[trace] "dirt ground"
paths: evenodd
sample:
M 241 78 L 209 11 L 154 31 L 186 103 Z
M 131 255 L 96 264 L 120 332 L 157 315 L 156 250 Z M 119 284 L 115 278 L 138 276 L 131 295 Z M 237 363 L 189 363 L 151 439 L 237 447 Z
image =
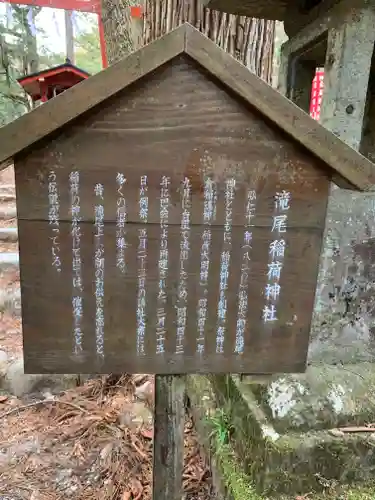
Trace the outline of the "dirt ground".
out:
M 135 402 L 134 397 L 134 382 L 131 376 L 114 377 L 110 376 L 89 381 L 55 399 L 47 399 L 38 404 L 24 404 L 15 398 L 0 396 L 0 498 L 16 500 L 59 500 L 70 498 L 77 500 L 145 500 L 151 499 L 152 479 L 152 397 L 146 404 L 148 416 L 143 415 L 142 422 L 134 409 Z M 191 421 L 187 419 L 185 427 L 185 461 L 183 478 L 184 500 L 207 500 L 212 498 L 210 473 L 200 453 L 196 435 Z M 152 383 L 152 378 L 148 377 L 147 383 Z
M 21 319 L 13 316 L 8 312 L 0 312 L 0 349 L 6 352 L 9 360 L 13 360 L 22 356 L 22 326 Z M 19 271 L 11 271 L 13 272 L 8 272 L 0 276 L 0 292 L 6 290 L 11 291 L 19 287 Z

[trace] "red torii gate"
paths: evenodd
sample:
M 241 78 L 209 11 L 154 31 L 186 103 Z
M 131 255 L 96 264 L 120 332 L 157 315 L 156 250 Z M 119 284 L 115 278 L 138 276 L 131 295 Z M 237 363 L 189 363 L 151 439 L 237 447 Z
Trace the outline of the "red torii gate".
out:
M 54 8 L 72 11 L 78 11 L 98 14 L 98 21 L 100 44 L 103 69 L 108 65 L 106 53 L 106 47 L 104 33 L 104 28 L 102 20 L 102 15 L 101 0 L 0 0 L 0 2 L 5 3 L 34 6 Z M 132 17 L 141 17 L 142 12 L 140 7 L 132 7 Z
M 93 13 L 97 14 L 98 18 L 99 35 L 103 68 L 107 67 L 108 63 L 107 61 L 105 41 L 104 32 L 104 28 L 102 18 L 101 0 L 0 0 L 0 2 L 13 4 L 34 6 L 54 8 L 72 11 L 77 11 Z

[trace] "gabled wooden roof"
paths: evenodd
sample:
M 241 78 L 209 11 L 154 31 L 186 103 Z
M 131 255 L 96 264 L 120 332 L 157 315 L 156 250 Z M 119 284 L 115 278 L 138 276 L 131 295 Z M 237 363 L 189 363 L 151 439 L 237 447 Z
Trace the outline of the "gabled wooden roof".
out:
M 194 60 L 250 105 L 278 126 L 292 138 L 306 148 L 315 156 L 321 159 L 333 171 L 332 176 L 335 182 L 342 187 L 366 191 L 375 191 L 375 165 L 343 142 L 291 102 L 251 72 L 244 66 L 189 24 L 185 24 L 157 40 L 133 53 L 118 63 L 80 83 L 29 113 L 0 129 L 0 164 L 8 162 L 11 158 L 105 100 L 180 54 L 186 54 Z

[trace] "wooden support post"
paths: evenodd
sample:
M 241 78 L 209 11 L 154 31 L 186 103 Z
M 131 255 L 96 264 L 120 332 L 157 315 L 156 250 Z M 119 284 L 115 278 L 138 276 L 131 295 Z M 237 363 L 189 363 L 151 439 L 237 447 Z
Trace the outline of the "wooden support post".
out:
M 102 64 L 102 68 L 104 69 L 108 67 L 108 63 L 106 49 L 106 43 L 104 31 L 104 27 L 102 17 L 102 15 L 101 8 L 98 14 L 98 25 L 99 35 L 100 45 Z
M 65 20 L 65 25 L 66 47 L 66 56 L 70 61 L 73 65 L 75 63 L 74 54 L 74 34 L 72 16 L 72 11 L 65 10 L 64 12 Z
M 181 375 L 156 375 L 155 380 L 155 398 L 154 431 L 153 476 L 153 500 L 181 500 L 182 496 L 182 483 L 184 440 L 184 432 L 185 410 L 184 400 L 185 394 L 185 376 Z

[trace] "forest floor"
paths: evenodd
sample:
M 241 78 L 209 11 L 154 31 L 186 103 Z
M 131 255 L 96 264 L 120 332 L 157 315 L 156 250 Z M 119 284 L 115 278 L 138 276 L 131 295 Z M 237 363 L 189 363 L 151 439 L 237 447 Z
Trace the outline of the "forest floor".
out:
M 119 377 L 107 376 L 90 380 L 76 388 L 65 391 L 62 395 L 26 403 L 17 398 L 4 395 L 0 397 L 0 500 L 59 500 L 70 498 L 77 500 L 145 500 L 151 499 L 152 483 L 152 430 L 153 381 L 151 376 L 142 377 L 142 387 L 148 386 L 147 390 L 137 394 L 148 394 L 139 401 L 137 397 L 136 379 L 128 374 Z M 212 498 L 210 472 L 201 453 L 191 420 L 187 419 L 185 427 L 185 451 L 183 481 L 184 500 L 207 500 Z

